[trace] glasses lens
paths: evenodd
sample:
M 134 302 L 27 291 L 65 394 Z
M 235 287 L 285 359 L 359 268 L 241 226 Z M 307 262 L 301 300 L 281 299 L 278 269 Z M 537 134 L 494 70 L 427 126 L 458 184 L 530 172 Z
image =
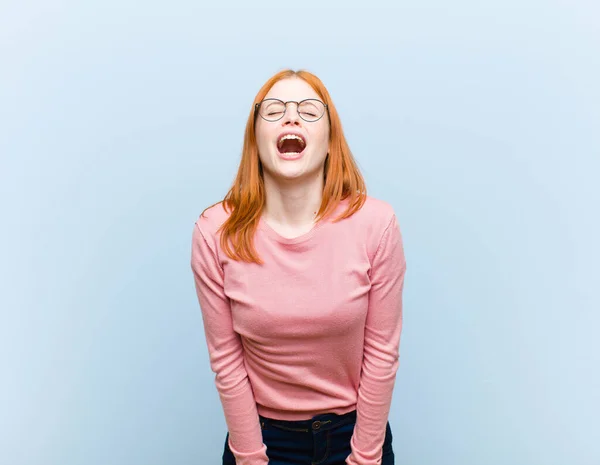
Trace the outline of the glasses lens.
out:
M 325 110 L 325 106 L 322 102 L 318 100 L 306 100 L 301 103 L 298 108 L 298 111 L 301 117 L 307 121 L 315 121 L 322 117 Z
M 261 103 L 260 108 L 260 115 L 265 119 L 269 121 L 275 121 L 281 118 L 285 112 L 285 106 L 283 102 L 276 100 L 272 100 L 266 99 Z

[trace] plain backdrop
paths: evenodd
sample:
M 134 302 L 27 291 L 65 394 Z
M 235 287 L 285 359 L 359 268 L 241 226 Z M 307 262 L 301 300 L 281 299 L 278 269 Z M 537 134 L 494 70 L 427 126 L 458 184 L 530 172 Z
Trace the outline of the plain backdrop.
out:
M 223 197 L 234 178 L 240 157 L 244 127 L 258 88 L 282 68 L 308 69 L 323 79 L 341 116 L 347 138 L 372 195 L 393 204 L 401 224 L 407 258 L 401 359 L 390 415 L 397 465 L 592 465 L 600 463 L 599 220 L 600 135 L 600 5 L 595 1 L 552 0 L 375 2 L 243 2 L 215 4 L 186 0 L 169 2 L 33 0 L 0 2 L 0 463 L 4 465 L 219 465 L 227 429 L 210 367 L 190 265 L 191 233 L 200 211 Z

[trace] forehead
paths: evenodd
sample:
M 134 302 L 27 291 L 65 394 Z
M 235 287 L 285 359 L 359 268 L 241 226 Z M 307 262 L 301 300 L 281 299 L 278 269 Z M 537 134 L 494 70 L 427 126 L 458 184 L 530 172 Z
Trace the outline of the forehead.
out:
M 265 97 L 266 98 L 276 98 L 285 101 L 299 101 L 311 98 L 319 99 L 318 95 L 312 87 L 305 81 L 299 78 L 289 78 L 281 80 L 274 84 Z

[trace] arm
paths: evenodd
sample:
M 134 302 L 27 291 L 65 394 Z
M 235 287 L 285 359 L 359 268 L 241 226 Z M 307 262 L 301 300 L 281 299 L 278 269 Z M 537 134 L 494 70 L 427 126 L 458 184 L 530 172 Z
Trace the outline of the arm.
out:
M 406 266 L 401 235 L 396 216 L 393 215 L 381 239 L 371 267 L 371 287 L 369 297 L 369 305 L 365 327 L 365 338 L 363 362 L 357 402 L 357 418 L 351 442 L 351 453 L 346 459 L 346 465 L 381 465 L 381 455 L 399 360 L 399 349 L 402 326 L 402 295 Z
M 256 403 L 244 364 L 243 347 L 239 336 L 233 329 L 230 304 L 224 292 L 224 273 L 213 249 L 196 222 L 193 232 L 191 266 L 194 277 L 196 291 L 201 309 L 211 368 L 216 375 L 215 382 L 221 401 L 229 434 L 229 446 L 234 455 L 238 465 L 268 465 L 266 446 L 263 442 Z

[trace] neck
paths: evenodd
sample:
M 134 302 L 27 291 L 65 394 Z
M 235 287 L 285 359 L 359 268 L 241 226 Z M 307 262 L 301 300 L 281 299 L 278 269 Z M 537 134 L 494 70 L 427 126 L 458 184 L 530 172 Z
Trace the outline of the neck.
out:
M 300 227 L 313 223 L 317 213 L 321 205 L 323 188 L 324 184 L 323 174 L 321 173 L 308 180 L 304 179 L 301 181 L 295 180 L 285 181 L 276 180 L 265 174 L 265 187 L 266 203 L 262 214 L 274 222 L 283 226 L 296 227 Z

